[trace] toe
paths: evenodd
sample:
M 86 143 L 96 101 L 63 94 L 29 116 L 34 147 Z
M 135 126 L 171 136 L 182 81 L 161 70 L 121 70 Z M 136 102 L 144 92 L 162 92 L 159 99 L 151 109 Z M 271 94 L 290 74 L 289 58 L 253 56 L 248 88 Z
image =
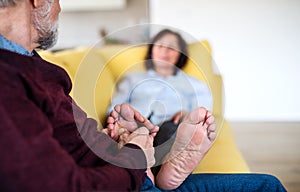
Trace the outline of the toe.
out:
M 117 104 L 116 106 L 115 104 L 114 110 L 118 113 L 120 113 L 121 109 L 121 105 Z
M 208 131 L 211 132 L 215 132 L 216 130 L 216 125 L 214 124 L 212 124 L 208 126 Z
M 209 132 L 208 137 L 211 142 L 215 140 L 216 138 L 216 133 L 214 132 Z
M 107 128 L 111 130 L 114 129 L 115 125 L 114 127 L 114 124 L 109 124 L 108 123 Z
M 132 120 L 133 118 L 134 117 L 130 115 L 132 112 L 128 105 L 129 104 L 124 103 L 122 105 L 121 103 L 120 110 L 120 114 L 124 119 L 128 120 Z
M 118 119 L 119 115 L 117 111 L 115 110 L 114 110 L 110 113 L 110 118 L 111 116 L 114 120 L 117 119 Z
M 205 108 L 201 107 L 200 107 L 196 109 L 191 112 L 188 117 L 190 118 L 188 118 L 190 122 L 188 123 L 195 124 L 199 124 L 199 123 L 204 121 L 205 119 L 205 118 L 207 111 Z
M 212 115 L 208 116 L 208 117 L 206 121 L 207 124 L 210 125 L 215 123 L 215 119 L 213 115 Z
M 109 124 L 113 124 L 115 121 L 115 119 L 111 116 L 110 115 L 107 119 L 107 123 Z

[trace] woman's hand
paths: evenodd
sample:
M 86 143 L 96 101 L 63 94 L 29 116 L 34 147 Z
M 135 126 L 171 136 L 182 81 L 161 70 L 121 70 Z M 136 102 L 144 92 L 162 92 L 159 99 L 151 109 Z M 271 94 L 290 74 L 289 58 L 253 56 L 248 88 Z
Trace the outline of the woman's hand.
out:
M 189 113 L 186 111 L 180 111 L 176 113 L 172 118 L 174 124 L 179 124 L 179 122 Z

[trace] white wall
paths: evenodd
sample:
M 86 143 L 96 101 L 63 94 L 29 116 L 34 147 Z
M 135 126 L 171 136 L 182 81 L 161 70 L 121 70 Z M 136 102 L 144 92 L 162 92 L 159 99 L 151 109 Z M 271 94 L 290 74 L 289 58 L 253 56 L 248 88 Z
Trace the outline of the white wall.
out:
M 236 121 L 243 120 L 274 121 L 300 121 L 300 53 L 300 0 L 294 0 L 187 0 L 183 1 L 165 0 L 150 0 L 150 19 L 152 23 L 167 25 L 178 28 L 192 34 L 198 39 L 208 39 L 212 46 L 214 59 L 218 68 L 224 79 L 225 97 L 225 116 L 230 120 Z
M 148 0 L 126 0 L 126 5 L 124 9 L 110 10 L 102 11 L 104 10 L 72 11 L 74 12 L 66 11 L 62 11 L 60 15 L 59 24 L 59 35 L 57 44 L 52 49 L 61 49 L 79 46 L 94 45 L 98 42 L 101 38 L 99 34 L 100 29 L 105 28 L 108 34 L 114 33 L 114 32 L 127 27 L 145 22 L 145 21 L 149 20 L 148 7 Z M 138 32 L 135 32 L 138 34 L 126 34 L 118 33 L 118 36 L 113 38 L 119 38 L 123 40 L 127 40 L 136 39 L 140 38 Z

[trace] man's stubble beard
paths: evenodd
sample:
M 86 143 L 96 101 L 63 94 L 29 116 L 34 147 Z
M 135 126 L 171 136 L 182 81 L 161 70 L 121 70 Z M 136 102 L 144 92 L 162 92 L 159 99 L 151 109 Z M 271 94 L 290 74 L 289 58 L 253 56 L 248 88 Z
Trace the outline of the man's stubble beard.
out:
M 39 45 L 37 48 L 44 50 L 48 49 L 52 47 L 56 44 L 58 35 L 58 23 L 56 22 L 48 33 L 44 34 L 43 36 L 39 36 L 39 37 L 38 41 Z
M 33 15 L 33 23 L 38 35 L 37 40 L 36 38 L 35 43 L 38 43 L 39 45 L 37 48 L 45 50 L 50 48 L 55 45 L 57 41 L 58 33 L 58 21 L 52 22 L 50 16 L 52 3 L 48 2 L 46 2 L 43 6 L 43 7 L 37 9 L 35 13 Z

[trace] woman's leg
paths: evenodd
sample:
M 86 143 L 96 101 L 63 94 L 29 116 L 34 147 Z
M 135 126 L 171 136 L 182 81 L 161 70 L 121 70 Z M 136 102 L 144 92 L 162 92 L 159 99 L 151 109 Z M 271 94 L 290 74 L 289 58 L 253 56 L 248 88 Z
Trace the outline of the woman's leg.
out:
M 161 125 L 159 130 L 157 134 L 154 138 L 154 142 L 153 145 L 155 148 L 155 158 L 156 162 L 154 167 L 151 168 L 152 171 L 155 176 L 157 175 L 161 167 L 162 161 L 163 163 L 163 158 L 169 153 L 171 148 L 173 144 L 175 139 L 176 133 L 178 126 L 178 124 L 174 124 L 173 121 L 166 121 Z
M 214 191 L 227 192 L 256 192 L 260 191 L 265 192 L 286 192 L 286 190 L 279 180 L 275 177 L 271 175 L 265 174 L 193 174 L 186 178 L 186 179 L 177 189 L 171 190 L 173 191 L 188 192 L 192 191 L 207 192 L 216 192 Z M 149 178 L 146 178 L 145 182 L 140 191 L 150 191 L 156 192 L 163 191 L 153 185 L 153 184 Z
M 151 179 L 147 176 L 145 180 L 143 185 L 139 191 L 144 192 L 161 192 L 161 190 L 156 187 L 153 183 Z
M 242 191 L 247 192 L 255 192 L 259 191 L 270 192 L 285 192 L 286 190 L 279 180 L 275 177 L 271 175 L 263 174 L 192 174 L 176 189 L 172 191 L 199 191 L 203 192 L 208 191 L 223 191 L 238 192 Z

